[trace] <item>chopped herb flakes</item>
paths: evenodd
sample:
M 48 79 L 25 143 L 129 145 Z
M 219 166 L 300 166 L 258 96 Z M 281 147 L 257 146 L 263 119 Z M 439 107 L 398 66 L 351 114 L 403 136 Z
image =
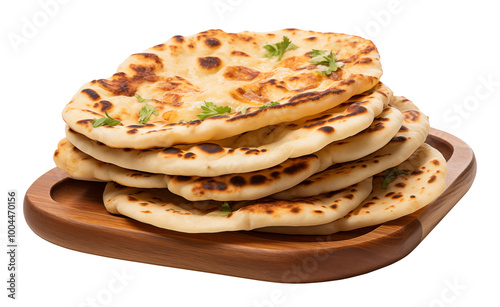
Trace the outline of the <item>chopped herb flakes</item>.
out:
M 151 116 L 153 114 L 158 116 L 159 114 L 158 112 L 153 106 L 149 105 L 144 105 L 144 106 L 139 112 L 139 117 L 138 122 L 145 125 Z
M 214 116 L 218 115 L 227 114 L 231 112 L 231 107 L 227 106 L 216 106 L 213 102 L 209 102 L 205 101 L 205 105 L 200 107 L 203 111 L 199 114 L 197 115 L 199 119 L 203 120 L 203 119 Z
M 397 167 L 393 167 L 388 169 L 383 172 L 384 176 L 384 179 L 381 185 L 381 189 L 387 189 L 388 185 L 392 182 L 400 175 L 408 175 L 407 173 L 403 171 L 398 169 Z
M 318 71 L 318 73 L 323 73 L 321 74 L 329 75 L 333 72 L 342 67 L 344 64 L 340 62 L 336 62 L 336 54 L 331 51 L 327 56 L 326 51 L 313 49 L 309 54 L 312 58 L 309 61 L 310 63 L 318 65 L 323 66 L 324 69 Z
M 140 95 L 136 94 L 135 96 L 138 101 L 142 103 L 144 102 L 148 102 L 152 100 L 153 99 L 146 99 L 141 97 Z
M 119 120 L 113 119 L 113 118 L 109 116 L 109 115 L 105 110 L 105 113 L 106 117 L 101 118 L 93 120 L 92 123 L 93 127 L 96 128 L 100 126 L 106 125 L 109 126 L 114 126 L 119 124 L 122 122 Z
M 259 107 L 261 109 L 262 109 L 272 106 L 277 105 L 281 104 L 280 103 L 276 101 L 272 101 L 272 102 L 265 104 Z
M 229 215 L 232 211 L 231 207 L 230 206 L 227 202 L 223 202 L 225 203 L 222 203 L 221 208 L 221 214 L 225 216 Z
M 268 53 L 263 57 L 271 58 L 275 56 L 277 56 L 280 62 L 282 58 L 285 52 L 284 51 L 297 49 L 298 47 L 290 41 L 288 37 L 284 36 L 283 35 L 283 39 L 281 42 L 274 44 L 267 44 L 262 47 L 268 51 Z

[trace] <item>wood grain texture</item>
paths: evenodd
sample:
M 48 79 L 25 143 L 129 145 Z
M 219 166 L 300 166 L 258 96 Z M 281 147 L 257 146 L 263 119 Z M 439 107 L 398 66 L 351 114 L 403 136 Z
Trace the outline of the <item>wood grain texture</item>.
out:
M 109 257 L 152 264 L 275 282 L 298 283 L 326 281 L 351 277 L 381 268 L 401 259 L 412 251 L 453 207 L 472 185 L 476 171 L 476 160 L 470 147 L 458 138 L 439 130 L 432 129 L 427 142 L 442 152 L 448 162 L 448 171 L 445 190 L 435 201 L 415 213 L 381 225 L 325 236 L 297 236 L 244 231 L 209 234 L 188 234 L 162 229 L 121 216 L 110 215 L 105 209 L 102 202 L 102 192 L 106 183 L 71 180 L 66 173 L 56 168 L 49 171 L 36 180 L 25 194 L 24 213 L 27 223 L 36 234 L 50 242 L 77 251 Z

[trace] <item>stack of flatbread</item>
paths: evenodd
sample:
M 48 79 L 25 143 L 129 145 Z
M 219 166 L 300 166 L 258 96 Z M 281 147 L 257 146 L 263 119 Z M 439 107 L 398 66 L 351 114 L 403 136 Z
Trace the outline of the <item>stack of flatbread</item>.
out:
M 380 81 L 382 71 L 378 51 L 371 41 L 351 35 L 287 29 L 268 33 L 208 31 L 191 36 L 175 36 L 166 42 L 130 56 L 110 78 L 94 80 L 82 86 L 63 111 L 63 118 L 67 125 L 65 138 L 60 141 L 54 155 L 55 164 L 75 179 L 107 182 L 103 197 L 104 206 L 112 214 L 118 214 L 159 227 L 182 232 L 201 233 L 246 230 L 295 234 L 327 234 L 375 225 L 407 215 L 427 205 L 443 191 L 445 182 L 446 162 L 440 152 L 424 143 L 429 131 L 428 118 L 409 99 L 394 95 L 391 89 Z

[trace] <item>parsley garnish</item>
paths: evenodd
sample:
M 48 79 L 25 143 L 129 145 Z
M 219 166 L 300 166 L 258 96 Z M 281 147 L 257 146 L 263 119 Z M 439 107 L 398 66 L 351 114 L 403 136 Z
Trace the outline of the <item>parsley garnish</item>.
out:
M 232 210 L 228 203 L 227 202 L 223 202 L 225 203 L 222 203 L 221 208 L 221 214 L 225 216 L 229 215 L 232 211 Z
M 321 70 L 317 72 L 327 75 L 329 75 L 333 72 L 338 70 L 337 69 L 342 67 L 345 64 L 338 65 L 341 64 L 336 62 L 336 54 L 331 51 L 330 52 L 328 56 L 325 55 L 326 51 L 320 50 L 313 49 L 309 54 L 312 58 L 308 61 L 313 64 L 325 66 L 327 67 L 326 70 Z
M 281 60 L 283 55 L 287 49 L 290 50 L 297 49 L 298 47 L 290 41 L 288 37 L 284 36 L 283 35 L 283 39 L 281 42 L 274 44 L 267 44 L 263 46 L 268 52 L 264 57 L 270 58 L 276 56 L 278 57 L 278 61 L 280 61 Z
M 145 102 L 151 101 L 153 99 L 146 99 L 141 97 L 140 95 L 136 94 L 135 96 L 138 101 L 142 103 Z
M 280 103 L 276 101 L 272 101 L 272 102 L 265 104 L 259 107 L 261 109 L 262 109 L 272 106 L 277 105 L 281 104 Z
M 231 112 L 231 107 L 229 106 L 223 106 L 219 107 L 214 104 L 213 102 L 209 102 L 205 101 L 205 105 L 201 107 L 203 111 L 199 114 L 196 116 L 202 120 L 206 118 L 218 115 L 227 114 Z
M 403 171 L 398 169 L 397 167 L 393 167 L 388 169 L 383 172 L 384 176 L 384 177 L 383 181 L 381 185 L 381 189 L 387 189 L 388 185 L 398 177 L 396 176 L 403 175 L 408 175 L 407 173 Z
M 374 87 L 366 91 L 365 93 L 370 94 L 376 91 L 376 89 L 377 85 L 374 86 Z
M 318 50 L 314 49 L 313 50 L 309 52 L 310 57 L 313 58 L 317 56 L 324 55 L 325 53 L 326 52 L 322 50 Z
M 101 118 L 93 120 L 92 123 L 93 127 L 96 128 L 100 126 L 106 125 L 109 126 L 114 126 L 120 124 L 121 122 L 122 121 L 111 118 L 108 114 L 106 110 L 105 113 L 106 117 Z
M 146 124 L 152 114 L 159 115 L 158 111 L 152 106 L 147 104 L 143 106 L 139 112 L 139 117 L 138 122 L 142 124 Z

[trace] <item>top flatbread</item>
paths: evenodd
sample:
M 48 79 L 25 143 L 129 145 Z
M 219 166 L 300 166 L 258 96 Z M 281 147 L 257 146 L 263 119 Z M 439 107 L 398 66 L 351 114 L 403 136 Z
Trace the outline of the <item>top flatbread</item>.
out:
M 313 115 L 334 107 L 345 101 L 352 96 L 370 89 L 377 83 L 382 74 L 378 51 L 372 42 L 355 36 L 288 29 L 267 33 L 244 32 L 238 33 L 226 33 L 220 30 L 211 30 L 187 37 L 175 36 L 166 42 L 131 56 L 120 65 L 117 72 L 111 78 L 94 80 L 82 86 L 63 110 L 63 118 L 71 129 L 88 137 L 112 147 L 142 149 L 156 147 L 167 147 L 177 144 L 193 143 L 225 138 L 263 127 Z M 311 50 L 333 51 L 342 68 L 327 75 L 318 72 L 318 65 L 309 63 Z M 281 60 L 265 57 L 267 52 L 263 45 L 280 43 L 285 35 L 298 47 L 285 52 Z M 203 120 L 196 118 L 205 102 L 212 102 L 219 106 L 231 106 L 230 114 L 210 117 Z M 146 104 L 153 106 L 158 112 L 157 116 L 153 114 L 145 125 L 138 123 L 139 111 Z M 92 121 L 105 116 L 105 112 L 122 122 L 115 126 L 93 127 Z M 281 103 L 264 109 L 259 107 L 270 102 Z M 135 95 L 150 100 L 141 103 Z

